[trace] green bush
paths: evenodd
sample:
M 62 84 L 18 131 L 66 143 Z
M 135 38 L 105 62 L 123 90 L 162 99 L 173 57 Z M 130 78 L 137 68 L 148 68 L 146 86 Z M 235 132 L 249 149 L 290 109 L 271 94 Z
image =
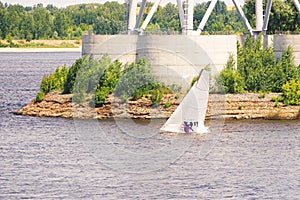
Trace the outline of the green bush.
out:
M 118 61 L 116 61 L 111 64 L 107 66 L 105 70 L 98 83 L 95 94 L 95 105 L 96 107 L 100 106 L 104 103 L 106 98 L 108 94 L 110 94 L 114 91 L 117 84 L 121 75 L 121 70 L 122 64 Z
M 246 90 L 252 92 L 264 91 L 263 92 L 273 91 L 273 84 L 275 80 L 276 74 L 275 66 L 276 66 L 273 49 L 269 48 L 263 48 L 261 36 L 256 39 L 249 37 L 247 38 L 243 48 L 238 45 L 238 56 L 237 67 L 238 71 L 244 79 Z
M 42 102 L 43 99 L 45 95 L 45 93 L 41 91 L 39 92 L 38 93 L 35 100 L 37 102 Z
M 54 77 L 54 89 L 59 91 L 63 91 L 65 82 L 66 82 L 67 74 L 68 74 L 68 70 L 66 66 L 67 65 L 65 65 L 60 68 L 60 67 L 57 68 L 53 75 Z
M 120 98 L 124 101 L 129 98 L 134 96 L 136 97 L 140 95 L 146 91 L 146 89 L 151 87 L 151 86 L 155 81 L 155 79 L 151 71 L 151 68 L 149 64 L 145 59 L 140 59 L 137 64 L 133 63 L 126 65 L 123 71 L 121 78 L 120 78 L 118 83 L 116 86 L 115 95 Z
M 156 106 L 160 104 L 160 102 L 163 97 L 163 95 L 168 93 L 172 93 L 174 92 L 163 84 L 161 83 L 155 82 L 151 84 L 149 84 L 143 85 L 143 86 L 137 89 L 131 97 L 135 100 L 145 95 L 146 95 L 150 94 L 150 98 L 152 102 L 152 105 Z
M 103 74 L 106 67 L 111 64 L 111 59 L 105 55 L 99 60 L 93 58 L 93 56 L 85 56 L 77 60 L 75 64 L 71 67 L 68 74 L 66 83 L 64 87 L 64 93 L 73 93 L 74 96 L 73 99 L 76 102 L 82 102 L 91 96 L 88 94 L 95 94 L 98 83 Z
M 40 87 L 40 91 L 44 92 L 45 94 L 53 90 L 60 91 L 62 91 L 63 90 L 67 75 L 68 71 L 65 65 L 60 68 L 59 66 L 56 70 L 56 71 L 48 76 L 46 74 L 43 78 Z
M 123 71 L 121 78 L 116 86 L 115 95 L 120 98 L 122 102 L 124 102 L 131 97 L 134 101 L 144 95 L 151 94 L 152 105 L 158 105 L 162 98 L 164 93 L 172 93 L 172 90 L 167 87 L 161 83 L 157 82 L 151 70 L 151 67 L 148 62 L 144 59 L 140 59 L 137 64 L 133 63 L 126 65 Z M 173 88 L 177 89 L 179 88 L 173 85 Z
M 285 106 L 286 105 L 300 105 L 300 80 L 296 81 L 293 78 L 292 80 L 288 82 L 282 86 L 283 93 L 282 96 L 282 100 Z
M 159 89 L 155 89 L 151 91 L 151 97 L 152 105 L 156 106 L 159 105 L 161 100 L 163 96 L 163 92 Z
M 171 90 L 166 87 L 161 83 L 155 82 L 152 83 L 143 85 L 142 87 L 136 89 L 132 95 L 131 98 L 133 98 L 133 100 L 135 100 L 145 95 L 150 94 L 151 94 L 153 98 L 159 93 L 165 94 L 166 93 L 171 93 Z
M 225 66 L 225 67 L 216 78 L 217 87 L 219 91 L 225 90 L 224 91 L 227 93 L 241 93 L 245 91 L 244 89 L 245 87 L 244 79 L 243 78 L 237 70 L 235 70 L 235 61 L 232 54 L 231 54 Z
M 218 85 L 222 85 L 225 92 L 228 93 L 242 93 L 245 91 L 244 88 L 245 86 L 244 81 L 242 77 L 237 70 L 225 69 L 223 70 L 222 70 L 217 81 Z
M 164 108 L 168 108 L 174 104 L 170 101 L 168 101 L 164 104 Z
M 105 102 L 106 96 L 114 92 L 117 97 L 121 98 L 122 102 L 124 102 L 130 98 L 137 99 L 149 93 L 154 106 L 160 104 L 163 94 L 174 92 L 173 91 L 161 83 L 157 82 L 151 71 L 151 68 L 145 59 L 140 59 L 137 64 L 133 63 L 124 66 L 119 61 L 111 62 L 111 59 L 107 56 L 103 56 L 101 60 L 97 60 L 90 56 L 84 56 L 78 60 L 67 70 L 66 66 L 58 67 L 54 73 L 43 77 L 40 87 L 40 91 L 45 94 L 53 90 L 59 91 L 63 91 L 63 93 L 73 93 L 73 102 L 83 103 L 85 100 L 89 100 L 91 106 L 99 107 Z M 177 85 L 172 85 L 173 90 L 181 90 Z
M 292 48 L 288 47 L 283 53 L 281 59 L 275 60 L 274 57 L 274 52 L 272 48 L 263 48 L 261 35 L 256 39 L 249 37 L 247 38 L 243 46 L 237 45 L 237 70 L 234 69 L 235 62 L 231 54 L 225 67 L 218 76 L 216 76 L 216 90 L 220 90 L 221 85 L 225 91 L 231 93 L 240 93 L 245 91 L 252 92 L 260 92 L 264 93 L 269 92 L 282 92 L 282 85 L 291 80 L 294 79 L 298 80 L 300 75 L 300 66 L 295 66 L 292 53 Z
M 98 107 L 105 103 L 105 100 L 108 94 L 110 94 L 109 88 L 107 87 L 101 87 L 101 90 L 100 88 L 96 90 L 94 98 L 95 102 L 95 107 Z
M 63 93 L 68 94 L 73 92 L 73 88 L 77 74 L 83 63 L 87 57 L 88 56 L 85 56 L 81 58 L 76 60 L 75 64 L 72 65 L 69 69 L 67 76 L 66 81 L 64 85 L 64 89 Z
M 277 60 L 276 65 L 274 68 L 275 75 L 273 85 L 273 92 L 282 92 L 282 86 L 287 82 L 288 82 L 293 79 L 299 79 L 300 77 L 300 73 L 299 75 L 300 69 L 300 64 L 298 67 L 294 64 L 294 60 L 292 52 L 292 48 L 290 46 L 283 52 L 282 57 L 280 60 Z
M 50 76 L 44 75 L 41 82 L 40 89 L 41 92 L 47 93 L 51 91 L 52 85 L 51 79 L 48 77 Z

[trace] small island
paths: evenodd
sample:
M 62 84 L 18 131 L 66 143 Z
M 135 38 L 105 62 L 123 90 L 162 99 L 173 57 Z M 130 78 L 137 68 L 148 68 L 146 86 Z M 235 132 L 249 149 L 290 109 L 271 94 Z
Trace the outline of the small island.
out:
M 72 102 L 73 94 L 60 94 L 56 92 L 52 92 L 45 95 L 43 101 L 37 102 L 35 100 L 14 113 L 21 115 L 44 117 L 80 118 L 88 119 L 89 118 L 105 119 L 122 118 L 145 119 L 164 119 L 169 117 L 180 103 L 181 102 L 172 95 L 165 95 L 158 106 L 154 107 L 152 106 L 152 101 L 147 99 L 140 99 L 121 104 L 120 99 L 109 96 L 101 107 L 97 108 L 93 108 L 86 104 L 79 104 Z M 207 119 L 216 119 L 216 116 L 211 114 L 212 108 L 212 104 L 218 104 L 213 99 L 219 98 L 224 99 L 224 96 L 227 100 L 224 105 L 223 99 L 220 103 L 225 108 L 223 117 L 225 119 L 285 119 L 289 120 L 300 119 L 300 106 L 276 106 L 276 103 L 270 100 L 275 96 L 279 96 L 279 93 L 269 93 L 263 99 L 259 93 L 248 93 L 246 94 L 228 94 L 224 95 L 214 94 L 210 95 L 208 110 L 206 116 Z M 169 108 L 165 106 L 167 102 L 170 102 L 170 97 L 172 100 L 172 104 Z
M 121 63 L 118 61 L 113 61 L 107 56 L 103 56 L 101 60 L 94 59 L 92 56 L 84 56 L 79 59 L 69 68 L 65 66 L 59 67 L 52 74 L 44 76 L 40 87 L 40 91 L 32 102 L 15 112 L 15 114 L 22 115 L 45 117 L 55 117 L 89 119 L 91 118 L 98 119 L 126 118 L 141 119 L 164 119 L 169 117 L 177 107 L 187 91 L 182 90 L 181 86 L 175 85 L 166 85 L 156 80 L 155 76 L 151 72 L 151 66 L 145 59 L 141 59 L 136 63 Z M 208 119 L 300 119 L 299 91 L 300 83 L 292 80 L 284 85 L 283 93 L 261 92 L 245 92 L 237 70 L 231 68 L 232 60 L 229 59 L 228 64 L 222 72 L 215 79 L 217 84 L 211 86 L 206 117 Z M 225 88 L 225 92 L 220 90 L 220 87 Z

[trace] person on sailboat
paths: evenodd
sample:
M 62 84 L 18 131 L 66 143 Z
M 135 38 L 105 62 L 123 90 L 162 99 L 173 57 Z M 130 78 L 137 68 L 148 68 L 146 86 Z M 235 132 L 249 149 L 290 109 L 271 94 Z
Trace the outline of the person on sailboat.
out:
M 184 131 L 185 133 L 189 133 L 190 129 L 190 126 L 185 124 L 184 127 Z
M 183 128 L 185 132 L 185 133 L 189 133 L 190 131 L 194 131 L 192 128 L 192 123 L 188 124 L 187 122 L 184 122 L 184 127 Z

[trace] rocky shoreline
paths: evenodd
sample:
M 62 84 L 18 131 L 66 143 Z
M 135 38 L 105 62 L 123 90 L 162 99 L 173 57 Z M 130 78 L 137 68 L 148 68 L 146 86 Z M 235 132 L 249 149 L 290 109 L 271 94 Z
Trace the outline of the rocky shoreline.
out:
M 176 99 L 174 94 L 165 95 L 159 105 L 151 107 L 152 102 L 147 98 L 143 98 L 136 101 L 128 101 L 122 105 L 120 99 L 110 96 L 107 99 L 103 106 L 99 108 L 92 108 L 86 103 L 79 104 L 72 102 L 72 94 L 64 95 L 56 93 L 50 93 L 45 96 L 43 101 L 38 103 L 34 100 L 30 103 L 14 113 L 20 115 L 47 117 L 78 118 L 83 119 L 95 118 L 99 119 L 122 118 L 149 119 L 168 118 L 173 112 L 179 104 L 180 100 Z M 274 93 L 263 96 L 255 93 L 248 93 L 244 94 L 228 94 L 224 95 L 218 94 L 210 94 L 208 108 L 206 116 L 207 119 L 223 118 L 228 119 L 300 119 L 300 106 L 284 106 L 280 103 L 276 105 L 276 103 L 271 101 L 272 97 L 280 95 Z M 166 105 L 167 102 L 172 105 L 168 107 Z

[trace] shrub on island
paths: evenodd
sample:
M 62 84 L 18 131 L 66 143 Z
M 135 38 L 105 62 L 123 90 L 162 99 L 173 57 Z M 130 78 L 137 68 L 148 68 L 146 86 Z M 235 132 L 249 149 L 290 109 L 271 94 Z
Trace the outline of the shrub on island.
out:
M 294 79 L 295 81 L 300 80 L 300 64 L 298 67 L 294 63 L 292 49 L 290 46 L 283 52 L 281 59 L 274 60 L 274 51 L 271 47 L 265 48 L 262 45 L 262 39 L 260 35 L 256 40 L 251 37 L 247 38 L 242 48 L 238 43 L 237 66 L 235 68 L 235 61 L 232 55 L 230 55 L 227 63 L 222 71 L 215 77 L 216 81 L 216 90 L 222 91 L 223 90 L 227 93 L 257 92 L 265 93 L 270 92 L 284 92 L 283 85 Z
M 282 86 L 283 93 L 274 100 L 277 102 L 284 102 L 282 103 L 286 106 L 291 105 L 300 105 L 300 80 L 297 81 L 293 79 L 292 80 L 288 82 Z
M 44 95 L 52 91 L 57 91 L 63 94 L 73 94 L 73 101 L 79 103 L 89 101 L 91 106 L 99 107 L 103 105 L 108 95 L 113 94 L 121 99 L 122 104 L 123 103 L 130 99 L 136 100 L 141 97 L 146 96 L 151 99 L 153 105 L 158 105 L 160 102 L 164 94 L 178 92 L 176 89 L 181 88 L 173 85 L 169 87 L 158 81 L 152 73 L 150 64 L 143 58 L 138 61 L 138 63 L 129 63 L 123 64 L 117 60 L 113 61 L 106 55 L 99 60 L 93 58 L 93 56 L 84 56 L 76 60 L 74 64 L 67 70 L 66 66 L 56 68 L 56 71 L 49 75 L 45 75 L 40 86 L 40 91 L 37 95 L 36 102 L 42 102 Z

